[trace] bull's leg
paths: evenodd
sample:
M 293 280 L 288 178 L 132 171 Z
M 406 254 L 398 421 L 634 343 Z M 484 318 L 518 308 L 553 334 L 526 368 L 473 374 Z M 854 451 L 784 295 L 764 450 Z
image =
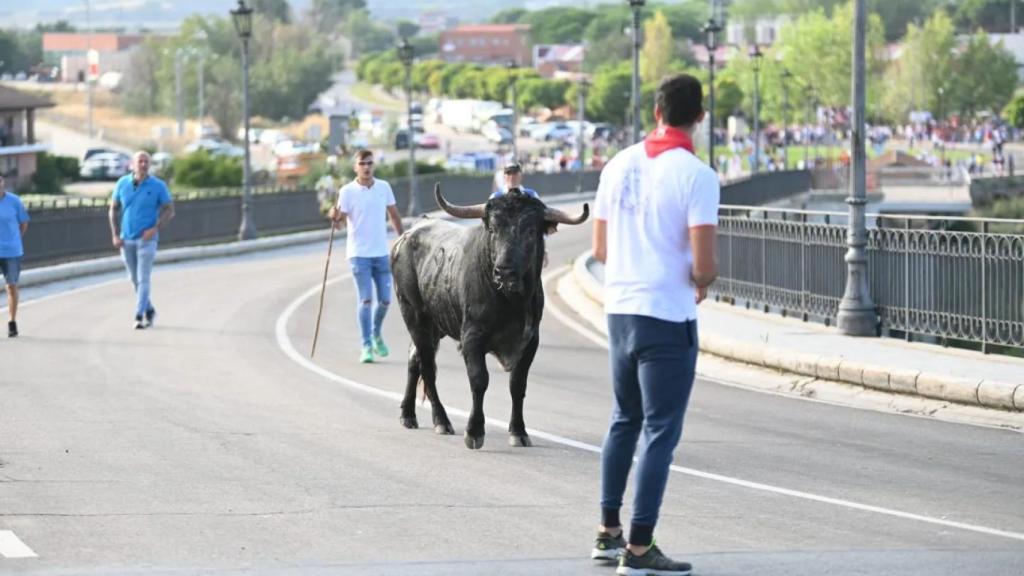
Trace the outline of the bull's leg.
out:
M 472 394 L 472 406 L 464 438 L 466 446 L 471 449 L 479 449 L 484 445 L 485 426 L 485 419 L 483 411 L 483 402 L 489 379 L 485 358 L 485 352 L 481 342 L 464 339 L 462 351 L 466 366 Z
M 439 342 L 435 342 L 432 351 L 433 353 L 430 358 L 431 370 L 431 376 L 423 378 L 426 396 L 430 400 L 432 409 L 432 417 L 435 433 L 445 435 L 453 435 L 454 431 L 445 409 L 439 398 L 436 385 L 436 354 Z
M 409 429 L 414 429 L 418 428 L 418 423 L 415 410 L 415 397 L 417 385 L 421 377 L 420 358 L 419 352 L 414 344 L 410 344 L 408 366 L 407 384 L 404 396 L 401 405 L 401 413 L 400 420 L 403 426 Z
M 528 373 L 539 345 L 539 335 L 535 334 L 523 353 L 522 357 L 513 370 L 510 377 L 510 390 L 512 402 L 512 411 L 509 423 L 509 442 L 511 446 L 526 447 L 532 446 L 532 441 L 527 433 L 523 417 L 523 406 L 526 393 Z

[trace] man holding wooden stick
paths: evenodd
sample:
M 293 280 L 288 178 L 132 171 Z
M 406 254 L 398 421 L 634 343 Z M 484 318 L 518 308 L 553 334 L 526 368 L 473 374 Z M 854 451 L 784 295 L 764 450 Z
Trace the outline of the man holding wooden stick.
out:
M 387 219 L 399 236 L 404 231 L 392 189 L 386 181 L 374 178 L 374 157 L 370 150 L 361 150 L 354 155 L 356 179 L 340 188 L 337 206 L 331 209 L 329 216 L 336 227 L 347 224 L 348 228 L 346 255 L 349 260 L 358 295 L 357 314 L 361 332 L 361 346 L 360 362 L 369 363 L 374 361 L 375 356 L 386 357 L 389 351 L 381 336 L 382 325 L 391 301 L 392 279 L 388 254 Z

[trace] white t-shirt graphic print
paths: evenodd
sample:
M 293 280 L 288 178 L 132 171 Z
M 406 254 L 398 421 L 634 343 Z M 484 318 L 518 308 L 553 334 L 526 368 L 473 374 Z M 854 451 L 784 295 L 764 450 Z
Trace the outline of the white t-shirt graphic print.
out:
M 346 255 L 348 259 L 355 257 L 379 257 L 388 255 L 387 226 L 387 208 L 396 204 L 392 189 L 387 181 L 376 179 L 370 187 L 364 187 L 355 180 L 340 188 L 337 208 L 348 216 L 348 229 Z
M 705 225 L 717 225 L 720 189 L 717 175 L 693 154 L 681 148 L 666 151 L 649 159 L 642 142 L 622 151 L 611 160 L 602 172 L 595 203 L 595 218 L 607 221 L 607 249 L 604 296 L 606 313 L 640 315 L 676 322 L 696 319 L 696 291 L 690 280 L 693 260 L 689 237 L 689 228 Z

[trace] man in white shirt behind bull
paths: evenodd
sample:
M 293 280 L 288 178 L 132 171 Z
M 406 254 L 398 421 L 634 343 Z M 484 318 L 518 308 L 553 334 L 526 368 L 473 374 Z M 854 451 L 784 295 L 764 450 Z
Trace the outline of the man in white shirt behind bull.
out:
M 694 379 L 698 348 L 696 310 L 717 274 L 714 250 L 720 190 L 716 173 L 695 156 L 692 135 L 704 117 L 701 82 L 689 75 L 675 75 L 662 81 L 657 91 L 654 113 L 658 126 L 645 140 L 618 153 L 603 170 L 596 199 L 593 250 L 595 258 L 605 263 L 605 310 L 607 314 L 614 402 L 610 426 L 602 450 L 601 520 L 592 558 L 619 561 L 619 576 L 685 576 L 691 574 L 690 564 L 669 559 L 654 544 L 653 537 L 675 447 L 680 439 L 684 417 Z M 644 437 L 636 470 L 633 514 L 627 544 L 618 514 L 640 434 Z

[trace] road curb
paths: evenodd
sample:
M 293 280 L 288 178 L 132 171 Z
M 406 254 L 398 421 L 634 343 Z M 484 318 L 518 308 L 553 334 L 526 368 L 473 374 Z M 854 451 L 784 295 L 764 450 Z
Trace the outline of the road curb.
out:
M 961 377 L 861 363 L 840 357 L 798 353 L 766 345 L 757 345 L 715 334 L 700 334 L 700 350 L 731 360 L 825 380 L 836 381 L 878 390 L 922 397 L 961 404 L 1011 411 L 1024 411 L 1024 384 Z M 579 288 L 579 292 L 598 306 L 603 306 L 603 287 L 591 272 L 590 267 L 594 261 L 589 250 L 577 258 L 573 264 L 571 276 Z M 592 321 L 597 328 L 603 327 Z M 569 305 L 575 304 L 567 298 Z

